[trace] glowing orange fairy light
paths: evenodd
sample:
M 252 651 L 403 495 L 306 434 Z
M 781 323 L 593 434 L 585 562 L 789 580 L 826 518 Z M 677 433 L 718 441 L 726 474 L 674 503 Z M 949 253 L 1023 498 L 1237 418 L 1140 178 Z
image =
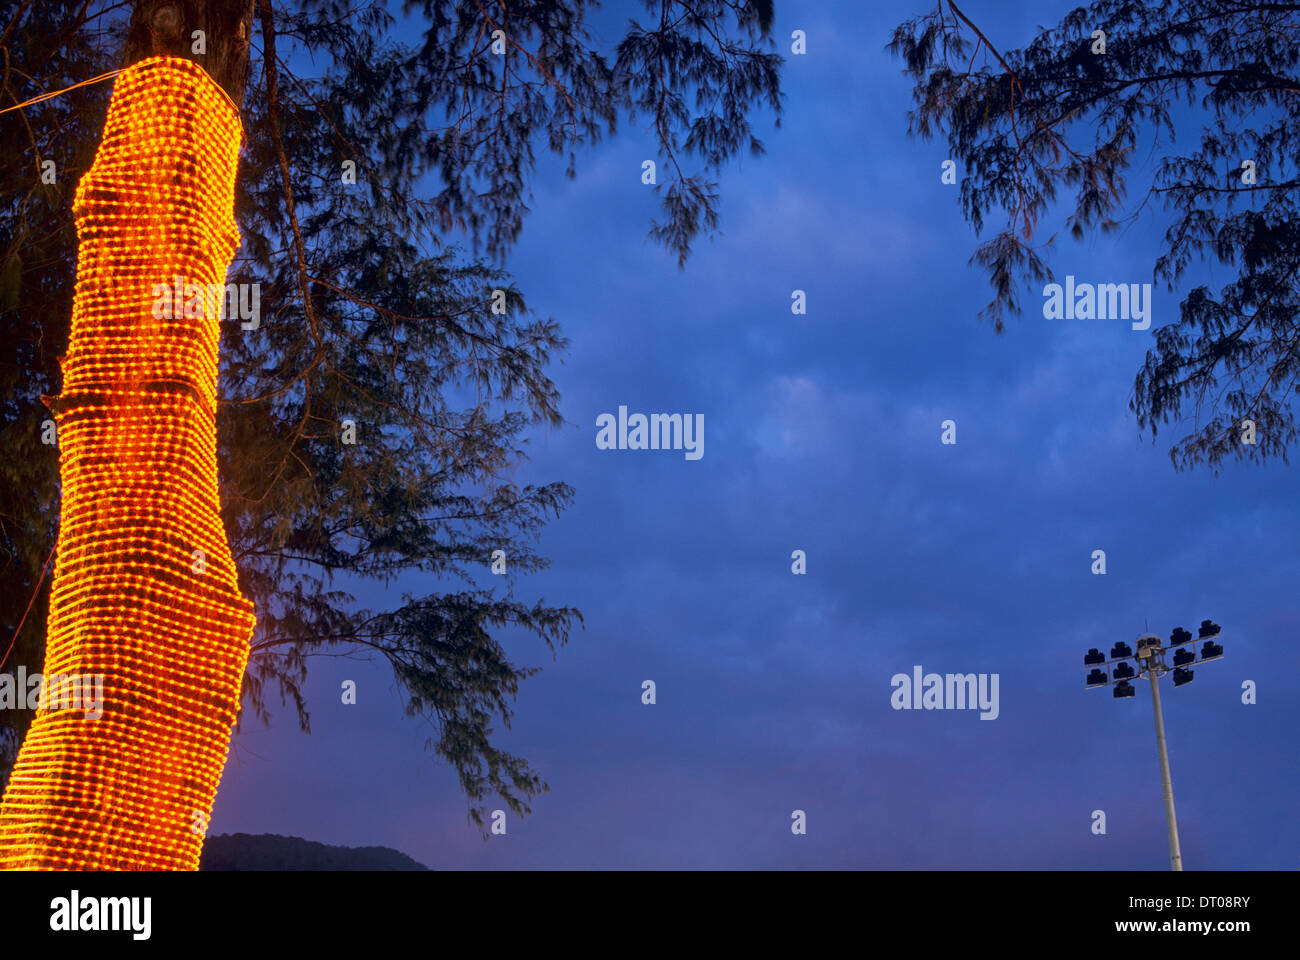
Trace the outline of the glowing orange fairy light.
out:
M 62 511 L 48 625 L 45 675 L 103 676 L 101 715 L 49 704 L 40 708 L 21 749 L 0 809 L 0 867 L 14 869 L 197 869 L 206 824 L 226 758 L 254 621 L 251 604 L 242 596 L 218 508 L 215 414 L 219 322 L 213 311 L 166 311 L 160 320 L 154 309 L 158 284 L 222 284 L 239 239 L 233 216 L 234 182 L 242 131 L 237 109 L 200 66 L 182 58 L 154 57 L 126 67 L 116 80 L 100 149 L 77 189 L 73 209 L 80 243 L 71 331 L 61 395 L 50 402 L 59 428 Z

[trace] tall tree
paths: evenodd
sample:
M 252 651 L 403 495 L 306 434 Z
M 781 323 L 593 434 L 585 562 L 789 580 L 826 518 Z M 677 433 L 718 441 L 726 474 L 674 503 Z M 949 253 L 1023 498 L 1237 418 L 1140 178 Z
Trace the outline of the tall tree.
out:
M 368 651 L 386 658 L 407 698 L 408 712 L 435 722 L 434 751 L 455 765 L 479 826 L 485 797 L 495 792 L 519 815 L 545 785 L 525 761 L 496 748 L 489 733 L 496 716 L 508 724 L 519 681 L 535 671 L 512 664 L 494 634 L 520 628 L 556 647 L 581 617 L 575 609 L 515 600 L 514 577 L 546 567 L 532 547 L 542 524 L 566 505 L 574 492 L 564 483 L 517 486 L 509 477 L 524 457 L 520 437 L 530 422 L 559 424 L 558 391 L 544 370 L 563 342 L 554 320 L 534 318 L 501 264 L 522 228 L 537 142 L 576 165 L 576 149 L 614 131 L 617 113 L 648 119 L 669 173 L 652 234 L 684 263 L 694 237 L 717 223 L 715 172 L 742 149 L 762 152 L 748 116 L 760 104 L 780 115 L 779 58 L 770 52 L 771 0 L 649 1 L 650 23 L 630 22 L 624 39 L 608 55 L 590 39 L 586 0 L 490 5 L 472 1 L 407 3 L 419 29 L 411 46 L 397 41 L 398 25 L 384 3 L 300 2 L 284 8 L 260 1 L 252 9 L 247 94 L 239 101 L 239 71 L 222 65 L 213 76 L 241 107 L 244 144 L 235 191 L 235 217 L 243 242 L 227 280 L 259 289 L 262 314 L 222 321 L 217 431 L 222 507 L 242 594 L 252 599 L 259 620 L 242 689 L 247 707 L 266 720 L 272 695 L 293 703 L 304 730 L 310 719 L 301 690 L 312 655 Z M 141 2 L 128 22 L 118 4 L 51 0 L 35 19 L 30 2 L 0 2 L 0 45 L 5 55 L 0 111 L 0 130 L 23 154 L 0 172 L 0 368 L 6 388 L 0 416 L 31 456 L 4 464 L 0 527 L 4 550 L 3 622 L 9 638 L 35 596 L 14 650 L 37 664 L 57 491 L 53 448 L 42 444 L 40 395 L 55 395 L 72 300 L 75 254 L 70 192 L 93 160 L 110 88 L 90 81 L 118 65 L 122 50 L 146 41 L 208 68 L 207 57 L 234 64 L 252 4 L 205 33 L 204 53 L 193 47 L 193 25 L 226 4 Z M 367 580 L 389 582 L 406 572 L 439 579 L 439 590 L 378 610 L 361 609 L 350 591 Z M 509 557 L 505 591 L 481 587 L 479 575 L 499 548 Z M 459 232 L 472 244 L 472 255 L 447 240 Z M 49 159 L 57 176 L 43 183 Z
M 1169 452 L 1177 469 L 1205 463 L 1217 472 L 1225 458 L 1285 458 L 1296 437 L 1295 399 L 1300 371 L 1300 168 L 1300 4 L 1173 0 L 1152 4 L 1105 0 L 1076 8 L 1022 49 L 1003 50 L 951 0 L 941 0 L 931 12 L 896 27 L 890 46 L 916 81 L 910 133 L 943 138 L 962 168 L 962 211 L 977 232 L 995 211 L 1006 218 L 995 235 L 979 245 L 972 259 L 988 272 L 995 295 L 984 311 L 1001 333 L 1007 313 L 1018 311 L 1021 286 L 1049 278 L 1043 220 L 1062 193 L 1063 224 L 1077 240 L 1092 231 L 1112 232 L 1126 219 L 1127 179 L 1139 159 L 1171 150 L 1177 125 L 1199 125 L 1190 149 L 1163 154 L 1134 212 L 1158 201 L 1170 215 L 1163 251 L 1154 264 L 1155 277 L 1177 290 L 1207 261 L 1218 260 L 1233 275 L 1216 288 L 1204 283 L 1184 286 L 1178 319 L 1158 327 L 1129 401 L 1141 427 L 1155 437 L 1161 424 L 1192 422 Z
M 174 4 L 143 0 L 133 12 L 124 67 L 116 80 L 100 145 L 71 205 L 79 243 L 71 329 L 59 395 L 45 398 L 59 437 L 62 502 L 39 711 L 24 741 L 0 807 L 0 867 L 39 869 L 195 869 L 228 748 L 254 621 L 251 603 L 242 595 L 219 511 L 215 411 L 220 314 L 203 294 L 221 289 L 239 238 L 234 219 L 234 184 L 242 133 L 238 104 L 247 71 L 248 4 L 224 0 L 182 11 Z M 212 72 L 171 50 L 186 35 L 198 52 L 213 34 Z

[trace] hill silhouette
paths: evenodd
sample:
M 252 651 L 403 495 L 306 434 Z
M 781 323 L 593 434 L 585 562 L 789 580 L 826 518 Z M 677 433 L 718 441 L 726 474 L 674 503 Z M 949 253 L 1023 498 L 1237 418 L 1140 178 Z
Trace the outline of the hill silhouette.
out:
M 290 870 L 315 871 L 386 870 L 422 871 L 430 869 L 397 850 L 381 846 L 355 847 L 329 845 L 300 838 L 269 834 L 254 835 L 235 833 L 208 837 L 204 844 L 199 867 L 200 871 L 267 871 Z

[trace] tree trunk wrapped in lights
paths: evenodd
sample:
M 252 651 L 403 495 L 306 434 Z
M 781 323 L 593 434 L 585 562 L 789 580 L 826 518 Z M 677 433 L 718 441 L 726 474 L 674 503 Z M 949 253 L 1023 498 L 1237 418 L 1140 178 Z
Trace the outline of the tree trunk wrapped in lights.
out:
M 196 293 L 222 283 L 239 238 L 233 215 L 234 182 L 242 132 L 238 110 L 203 68 L 184 58 L 157 55 L 130 65 L 116 79 L 101 146 L 77 190 L 73 207 L 80 245 L 71 331 L 61 396 L 49 401 L 58 429 L 63 504 L 48 626 L 45 676 L 102 677 L 102 715 L 53 703 L 39 710 L 19 755 L 0 809 L 0 867 L 23 869 L 196 869 L 237 712 L 254 619 L 251 605 L 241 594 L 218 506 L 215 416 L 219 322 L 211 300 Z M 185 309 L 156 316 L 160 289 L 172 292 Z

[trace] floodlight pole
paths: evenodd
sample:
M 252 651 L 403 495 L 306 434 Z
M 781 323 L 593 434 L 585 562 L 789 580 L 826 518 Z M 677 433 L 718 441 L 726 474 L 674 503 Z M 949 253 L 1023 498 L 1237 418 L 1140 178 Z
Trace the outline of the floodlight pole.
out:
M 1163 795 L 1170 853 L 1171 871 L 1182 871 L 1183 867 L 1178 833 L 1166 739 L 1158 682 L 1158 673 L 1156 648 L 1148 648 L 1147 660 L 1148 674 L 1151 686 L 1153 710 L 1159 759 L 1161 770 Z
M 1223 659 L 1223 648 L 1211 641 L 1220 636 L 1221 627 L 1206 618 L 1201 623 L 1198 637 L 1194 639 L 1189 632 L 1178 626 L 1172 631 L 1168 648 L 1161 637 L 1147 632 L 1138 637 L 1136 655 L 1125 643 L 1115 643 L 1109 659 L 1097 648 L 1089 649 L 1084 658 L 1085 669 L 1091 668 L 1086 679 L 1087 689 L 1112 688 L 1115 699 L 1131 698 L 1135 692 L 1130 681 L 1145 674 L 1150 680 L 1153 710 L 1169 846 L 1171 871 L 1182 872 L 1183 864 L 1177 826 L 1165 729 L 1158 680 L 1172 671 L 1175 688 L 1193 680 L 1193 671 L 1185 668 L 1195 660 L 1196 646 L 1200 643 L 1200 662 Z M 1175 649 L 1172 667 L 1164 660 L 1168 649 Z M 1140 666 L 1137 674 L 1124 662 L 1131 658 Z M 1101 670 L 1103 664 L 1113 665 Z

